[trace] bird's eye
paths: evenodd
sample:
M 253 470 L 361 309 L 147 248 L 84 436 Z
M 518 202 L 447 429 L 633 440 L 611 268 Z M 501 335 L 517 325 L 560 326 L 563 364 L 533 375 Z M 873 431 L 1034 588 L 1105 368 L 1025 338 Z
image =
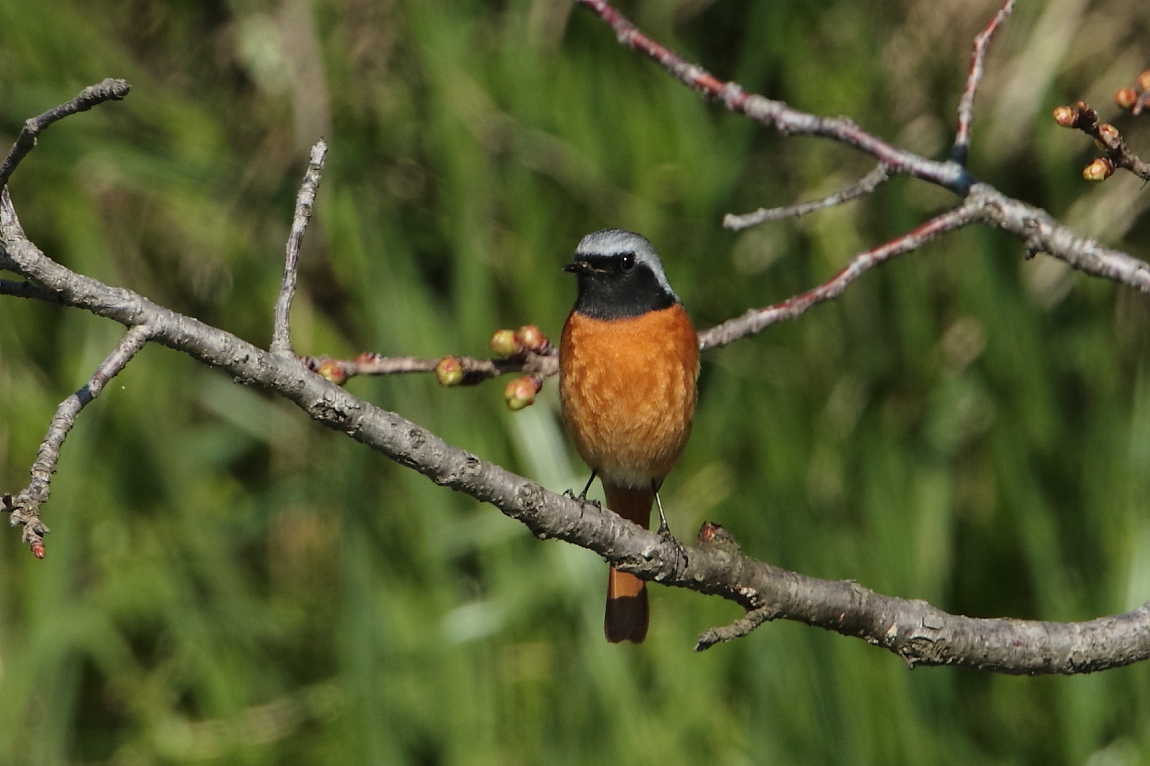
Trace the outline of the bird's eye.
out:
M 621 270 L 625 273 L 631 271 L 635 264 L 635 255 L 632 253 L 626 253 L 621 256 L 620 263 Z

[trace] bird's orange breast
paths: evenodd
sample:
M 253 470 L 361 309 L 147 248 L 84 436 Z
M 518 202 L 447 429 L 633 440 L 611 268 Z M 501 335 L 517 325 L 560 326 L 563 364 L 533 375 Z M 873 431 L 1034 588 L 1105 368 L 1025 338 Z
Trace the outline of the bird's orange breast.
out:
M 690 432 L 697 396 L 696 382 L 699 368 L 697 335 L 681 304 L 623 319 L 598 320 L 573 311 L 563 327 L 560 349 L 560 395 L 565 425 L 581 457 L 608 483 L 638 488 L 663 479 L 679 457 Z

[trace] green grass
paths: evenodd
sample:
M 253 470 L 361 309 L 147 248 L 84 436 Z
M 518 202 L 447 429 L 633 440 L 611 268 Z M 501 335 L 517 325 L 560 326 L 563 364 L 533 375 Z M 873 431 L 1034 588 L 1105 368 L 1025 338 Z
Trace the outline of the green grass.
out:
M 789 764 L 1126 764 L 1149 760 L 1150 670 L 1138 666 L 1083 678 L 1004 678 L 955 669 L 916 669 L 863 643 L 802 626 L 770 623 L 740 642 L 691 653 L 698 632 L 739 616 L 730 602 L 654 587 L 651 638 L 642 648 L 608 646 L 600 635 L 606 565 L 590 552 L 534 538 L 521 526 L 308 422 L 298 411 L 161 347 L 148 347 L 83 415 L 65 447 L 48 506 L 48 558 L 34 561 L 12 530 L 0 542 L 0 763 Z M 582 234 L 609 225 L 641 230 L 662 250 L 670 277 L 701 328 L 789 296 L 830 277 L 855 252 L 896 236 L 954 201 L 916 183 L 897 181 L 851 206 L 738 234 L 720 229 L 721 215 L 823 195 L 867 173 L 868 160 L 822 141 L 780 138 L 703 101 L 617 42 L 592 15 L 547 2 L 312 2 L 311 26 L 257 3 L 0 2 L 0 136 L 13 140 L 22 122 L 108 75 L 130 80 L 131 96 L 52 126 L 11 181 L 17 211 L 36 244 L 65 264 L 266 345 L 293 201 L 311 143 L 322 133 L 331 144 L 292 323 L 296 349 L 305 354 L 482 355 L 494 329 L 533 322 L 556 338 L 574 291 L 560 269 Z M 840 300 L 705 357 L 697 429 L 664 491 L 673 529 L 688 538 L 704 519 L 723 523 L 752 555 L 817 577 L 840 578 L 965 614 L 1076 620 L 1127 610 L 1149 598 L 1150 316 L 1141 297 L 1037 259 L 1024 262 L 1022 244 L 994 231 L 963 231 L 867 275 Z M 961 4 L 732 3 L 627 8 L 658 39 L 756 91 L 823 114 L 846 114 L 882 137 L 943 157 L 973 37 L 993 10 Z M 1091 151 L 1047 119 L 1052 106 L 1085 97 L 1101 105 L 1146 62 L 1144 3 L 1124 0 L 1086 8 L 1079 27 L 1106 30 L 1129 70 L 1070 51 L 1028 109 L 1002 101 L 1009 77 L 1021 77 L 1043 7 L 1022 4 L 992 49 L 970 165 L 977 175 L 1147 259 L 1145 221 L 1133 213 L 1106 227 L 1096 223 L 1113 205 L 1146 197 L 1128 178 L 1090 187 L 1077 178 Z M 10 299 L 0 300 L 0 491 L 18 491 L 56 404 L 84 382 L 121 330 L 87 314 Z M 449 391 L 426 376 L 351 381 L 350 390 L 557 491 L 581 484 L 586 472 L 562 435 L 553 380 L 533 408 L 514 416 L 503 407 L 500 383 Z M 1016 144 L 994 143 L 1002 124 L 1020 131 Z

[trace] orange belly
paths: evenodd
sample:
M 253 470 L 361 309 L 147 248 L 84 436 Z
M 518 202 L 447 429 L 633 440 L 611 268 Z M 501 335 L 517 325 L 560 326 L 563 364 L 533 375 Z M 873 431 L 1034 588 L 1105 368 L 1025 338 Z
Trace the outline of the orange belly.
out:
M 679 457 L 689 435 L 697 397 L 696 382 L 699 368 L 697 335 L 682 305 L 676 304 L 668 308 L 624 319 L 598 320 L 572 312 L 563 328 L 560 350 L 560 396 L 565 425 L 581 457 L 606 483 L 635 488 L 648 488 L 665 477 Z

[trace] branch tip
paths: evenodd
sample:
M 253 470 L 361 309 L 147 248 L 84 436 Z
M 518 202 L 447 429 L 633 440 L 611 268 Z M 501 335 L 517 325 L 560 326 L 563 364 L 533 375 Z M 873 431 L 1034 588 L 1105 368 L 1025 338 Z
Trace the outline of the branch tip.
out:
M 269 349 L 275 355 L 283 357 L 293 357 L 290 335 L 290 313 L 298 279 L 299 258 L 303 237 L 311 217 L 328 149 L 326 141 L 321 137 L 313 146 L 306 171 L 297 196 L 292 225 L 285 249 L 285 263 L 281 286 L 274 312 L 273 336 Z
M 76 113 L 88 110 L 104 102 L 121 100 L 127 96 L 131 87 L 126 80 L 114 78 L 107 78 L 99 83 L 86 87 L 74 98 L 26 121 L 11 150 L 0 167 L 0 188 L 5 187 L 11 175 L 22 160 L 36 145 L 38 135 L 54 122 Z
M 975 37 L 967 79 L 958 107 L 958 121 L 955 142 L 951 152 L 952 161 L 965 167 L 969 154 L 974 113 L 974 101 L 984 73 L 985 57 L 991 41 L 1005 20 L 1013 11 L 1016 0 L 1006 0 L 982 31 Z

